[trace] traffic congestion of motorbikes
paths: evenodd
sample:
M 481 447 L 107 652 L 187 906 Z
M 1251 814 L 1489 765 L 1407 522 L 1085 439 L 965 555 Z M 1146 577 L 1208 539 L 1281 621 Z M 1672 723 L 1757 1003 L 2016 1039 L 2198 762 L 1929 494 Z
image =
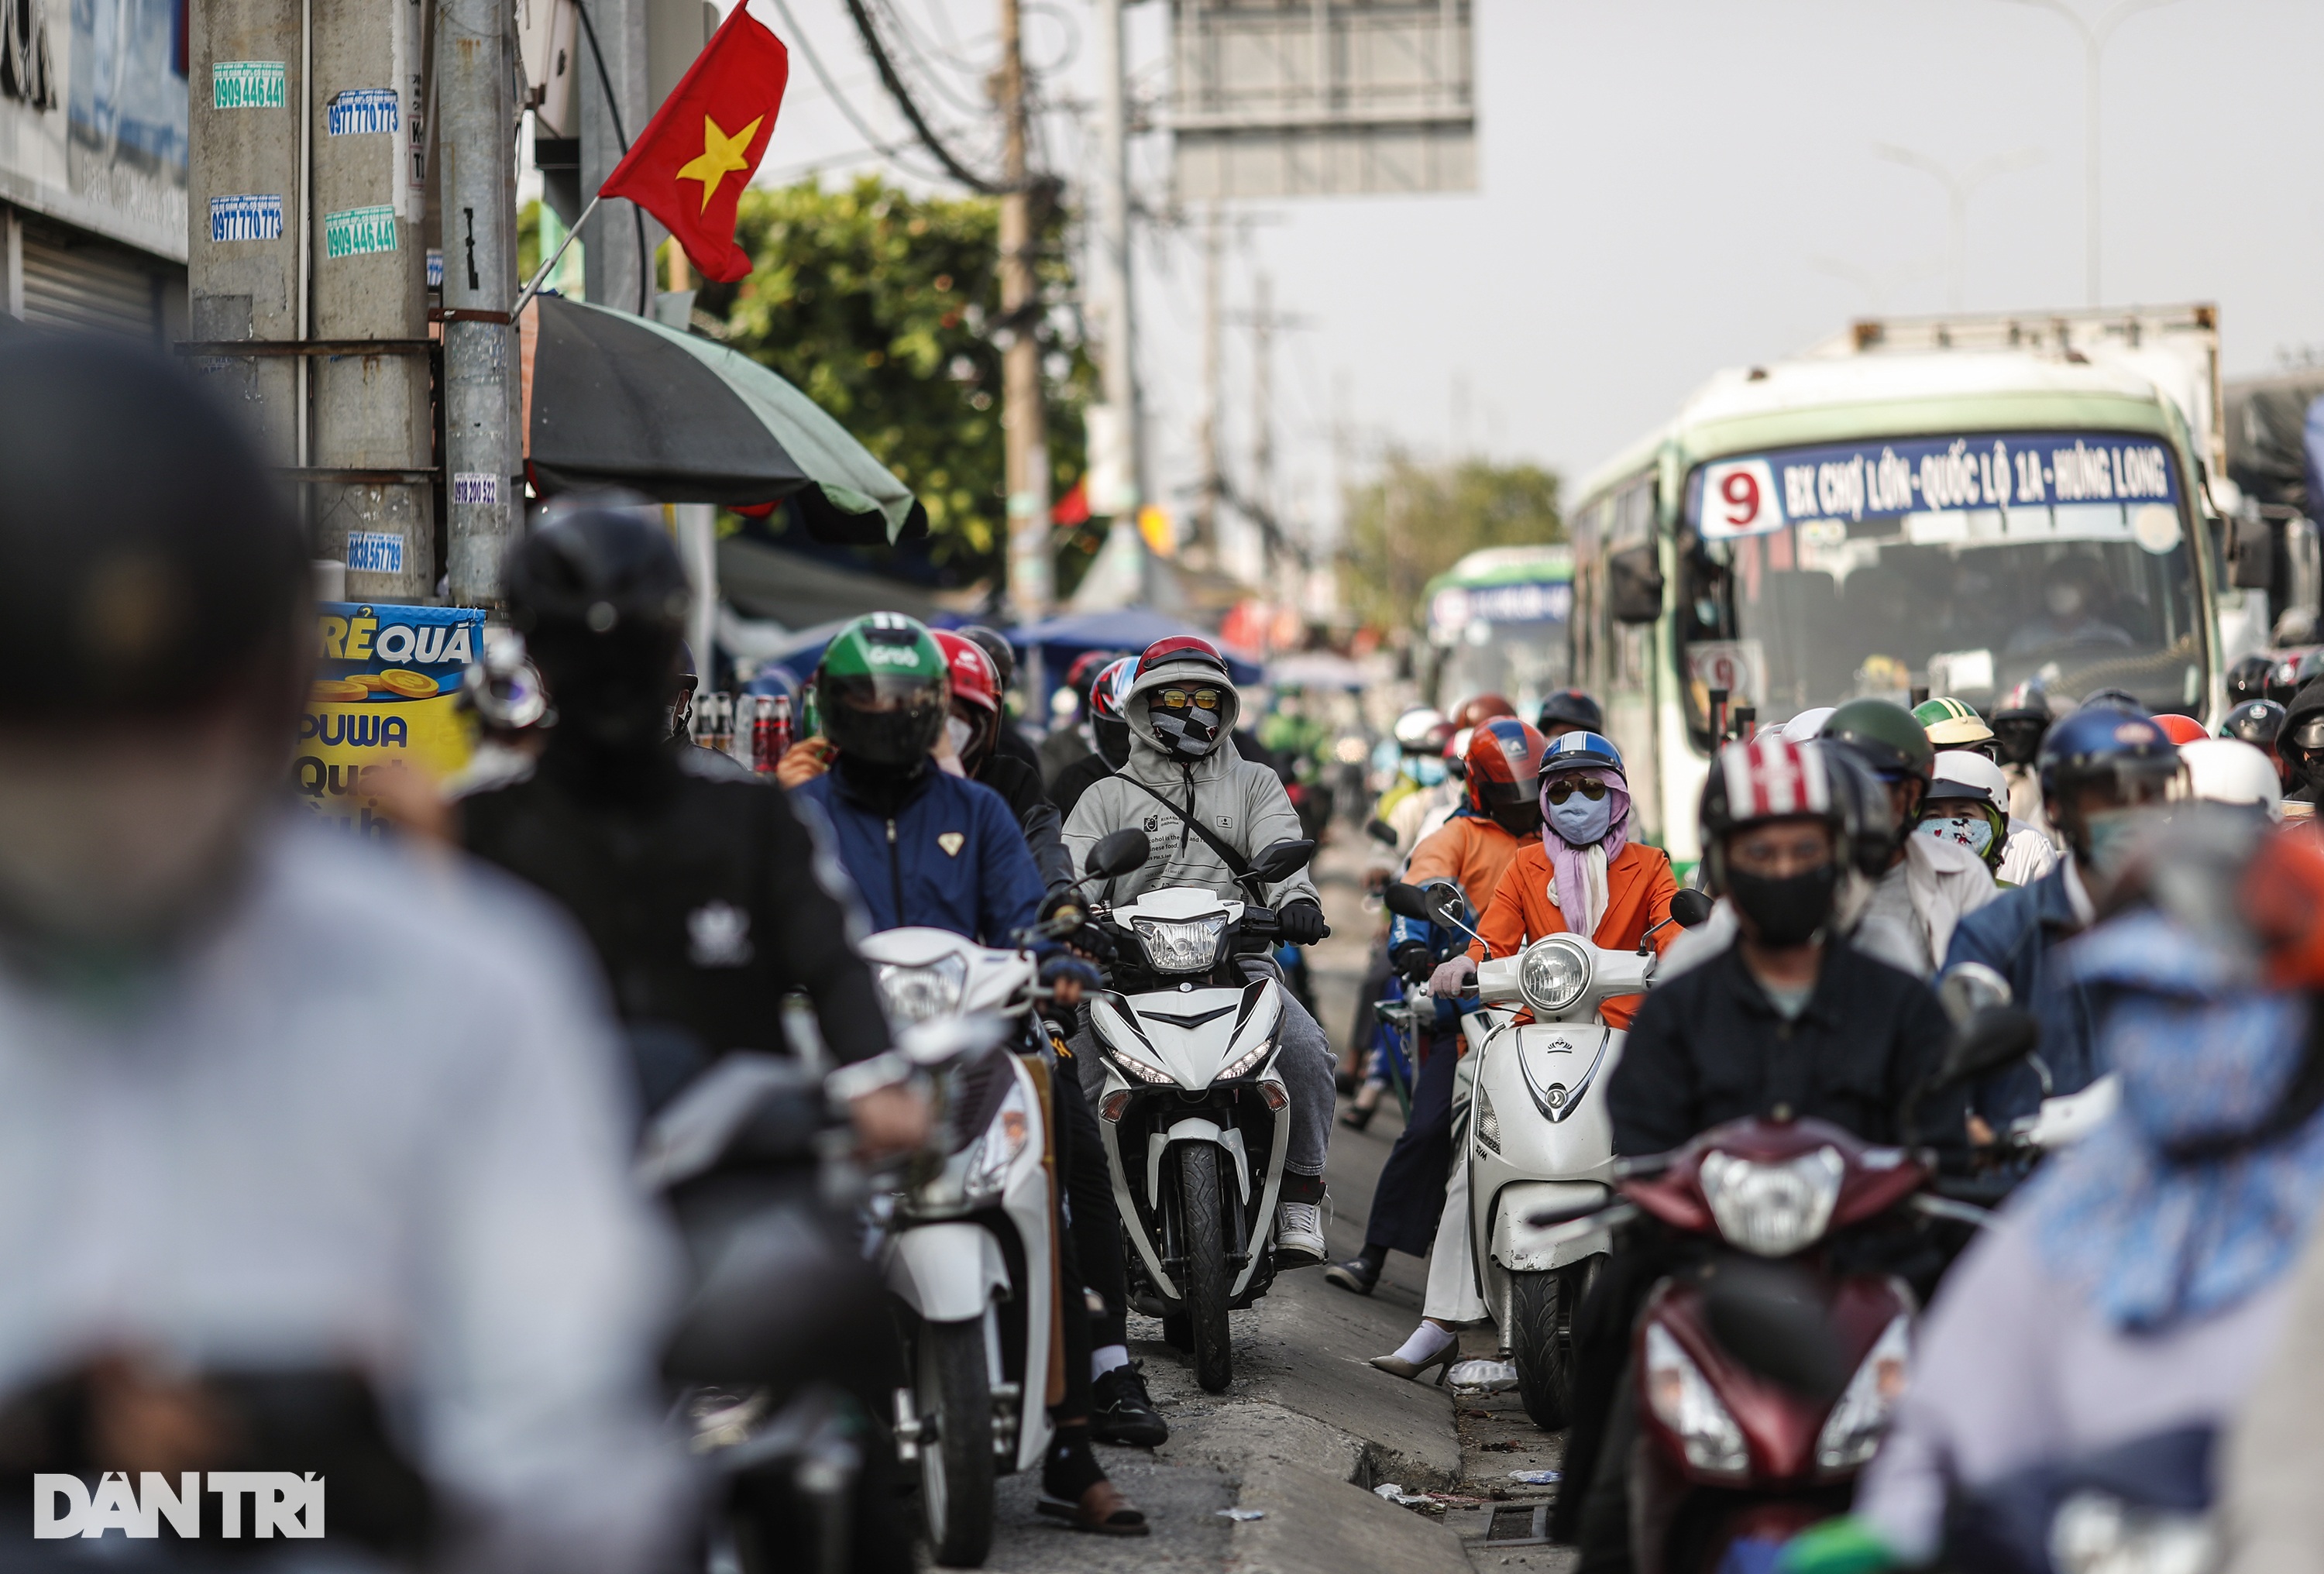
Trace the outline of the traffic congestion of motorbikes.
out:
M 1948 694 L 1841 695 L 1785 716 L 1708 704 L 1692 861 L 1646 839 L 1639 765 L 1591 693 L 1446 694 L 1382 714 L 1271 695 L 1199 633 L 1083 657 L 1052 713 L 1007 633 L 874 612 L 834 631 L 807 676 L 713 698 L 685 647 L 687 578 L 654 512 L 586 497 L 552 509 L 506 560 L 506 612 L 457 684 L 480 747 L 449 783 L 376 782 L 396 828 L 372 844 L 333 837 L 280 804 L 286 729 L 309 684 L 311 602 L 296 528 L 223 418 L 144 360 L 60 343 L 5 352 L 0 639 L 18 675 L 0 749 L 0 1164 L 21 1270 L 0 1297 L 0 1448 L 33 1491 L 4 1564 L 90 1544 L 123 1569 L 198 1567 L 184 1540 L 242 1535 L 236 1471 L 285 1538 L 322 1534 L 319 1475 L 341 1567 L 878 1570 L 980 1565 L 994 1546 L 999 1478 L 1036 1476 L 1041 1514 L 1095 1537 L 1154 1532 L 1095 1451 L 1167 1441 L 1130 1319 L 1210 1393 L 1235 1386 L 1238 1321 L 1288 1274 L 1369 1297 L 1394 1253 L 1426 1262 L 1423 1318 L 1399 1347 L 1331 1379 L 1516 1394 L 1535 1425 L 1567 1435 L 1551 1532 L 1591 1569 L 2274 1571 L 2314 1563 L 2324 1258 L 2305 1245 L 2324 1184 L 2324 1060 L 2310 1003 L 2324 981 L 2324 681 L 2312 651 L 2236 665 L 2218 733 L 2116 689 L 2028 680 L 1981 707 Z M 1337 1055 L 1299 954 L 1330 935 L 1314 865 L 1326 841 L 1363 866 L 1372 960 Z M 1331 1262 L 1322 1228 L 1331 1139 L 1394 1109 L 1398 1132 L 1373 1196 L 1333 1199 L 1365 1244 Z M 154 465 L 124 473 L 72 434 L 128 413 L 152 435 Z

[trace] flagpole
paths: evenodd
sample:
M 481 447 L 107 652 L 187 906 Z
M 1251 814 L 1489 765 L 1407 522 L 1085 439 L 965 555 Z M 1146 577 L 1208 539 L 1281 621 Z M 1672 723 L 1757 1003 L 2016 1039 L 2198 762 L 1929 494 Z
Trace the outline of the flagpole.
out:
M 567 232 L 553 253 L 543 262 L 535 275 L 518 296 L 509 315 L 512 320 L 515 319 L 539 290 L 602 199 L 601 193 L 593 197 Z

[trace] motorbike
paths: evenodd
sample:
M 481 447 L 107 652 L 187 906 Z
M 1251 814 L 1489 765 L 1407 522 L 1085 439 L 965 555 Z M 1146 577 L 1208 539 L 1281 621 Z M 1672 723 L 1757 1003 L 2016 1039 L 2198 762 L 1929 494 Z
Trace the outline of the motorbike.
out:
M 876 1488 L 883 1450 L 868 1408 L 878 1373 L 892 1364 L 879 1284 L 853 1237 L 853 1218 L 864 1181 L 847 1156 L 853 1138 L 815 1072 L 780 1057 L 742 1052 L 721 1058 L 671 1097 L 648 1123 L 635 1171 L 641 1185 L 669 1208 L 691 1267 L 691 1286 L 662 1363 L 674 1391 L 670 1417 L 684 1447 L 713 1473 L 706 1564 L 751 1574 L 796 1569 L 844 1574 L 872 1516 L 890 1512 Z
M 936 1139 L 890 1198 L 879 1266 L 903 1332 L 907 1383 L 893 1393 L 893 1428 L 899 1461 L 918 1467 L 925 1525 L 936 1562 L 958 1568 L 981 1565 L 993 1540 L 996 1477 L 1037 1466 L 1052 1433 L 1046 1404 L 1055 1310 L 1056 1214 L 1041 1082 L 1046 1040 L 1033 1006 L 1041 994 L 1037 961 L 1029 952 L 988 948 L 944 929 L 903 927 L 872 934 L 862 946 L 891 1025 L 904 1030 L 946 1023 L 986 1025 L 957 1043 L 961 1052 L 932 1066 Z
M 1197 1382 L 1208 1392 L 1224 1391 L 1233 1375 L 1228 1315 L 1263 1296 L 1276 1271 L 1270 1242 L 1289 1139 L 1286 1088 L 1275 1069 L 1286 994 L 1270 973 L 1245 980 L 1239 958 L 1265 955 L 1278 938 L 1274 911 L 1264 905 L 1258 888 L 1295 875 L 1314 854 L 1312 841 L 1277 842 L 1252 858 L 1243 902 L 1200 888 L 1162 887 L 1111 907 L 1092 902 L 1088 919 L 1112 953 L 1109 987 L 1090 999 L 1091 1025 L 1103 1063 L 1097 1121 L 1129 1245 L 1132 1304 L 1163 1320 L 1166 1340 L 1192 1354 Z M 1116 832 L 1091 850 L 1090 877 L 1107 877 L 1143 867 L 1148 846 L 1143 832 Z
M 1560 934 L 1536 941 L 1517 956 L 1488 959 L 1477 969 L 1476 1008 L 1461 1018 L 1468 1049 L 1456 1073 L 1456 1104 L 1465 1086 L 1468 1110 L 1459 1162 L 1466 1165 L 1472 1257 L 1479 1293 L 1500 1330 L 1527 1415 L 1546 1431 L 1567 1426 L 1573 1395 L 1573 1314 L 1612 1244 L 1607 1234 L 1583 1235 L 1546 1246 L 1526 1220 L 1542 1209 L 1580 1211 L 1604 1199 L 1613 1143 L 1604 1090 L 1620 1056 L 1624 1036 L 1596 1019 L 1604 1000 L 1651 990 L 1658 962 L 1650 930 L 1635 952 L 1601 950 L 1580 935 Z M 1455 889 L 1398 885 L 1386 893 L 1391 912 L 1472 935 Z M 1700 892 L 1680 891 L 1666 922 L 1690 926 L 1707 918 L 1711 904 Z

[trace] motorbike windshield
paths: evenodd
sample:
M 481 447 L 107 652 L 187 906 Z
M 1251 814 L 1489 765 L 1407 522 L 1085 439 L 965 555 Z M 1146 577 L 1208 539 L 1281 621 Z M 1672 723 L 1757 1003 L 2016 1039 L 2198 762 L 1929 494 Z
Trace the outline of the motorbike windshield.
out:
M 2208 691 L 2207 657 L 2183 482 L 2166 443 L 2137 435 L 2051 432 L 1958 435 L 1788 448 L 1725 457 L 1696 467 L 1685 491 L 1681 656 L 1692 728 L 1705 739 L 1710 690 L 1725 688 L 1731 704 L 1753 704 L 1762 723 L 1867 695 L 1904 701 L 1918 686 L 1990 710 L 2014 687 L 2031 679 L 2070 702 L 2101 687 L 2126 689 L 2153 712 L 2195 709 Z

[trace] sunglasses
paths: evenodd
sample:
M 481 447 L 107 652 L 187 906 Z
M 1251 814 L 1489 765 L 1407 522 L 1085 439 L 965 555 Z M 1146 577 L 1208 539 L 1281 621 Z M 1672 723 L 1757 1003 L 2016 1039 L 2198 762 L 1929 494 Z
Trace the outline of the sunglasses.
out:
M 1213 686 L 1190 689 L 1172 687 L 1160 690 L 1156 697 L 1159 704 L 1169 710 L 1182 710 L 1191 707 L 1215 712 L 1220 708 L 1222 699 L 1221 691 Z
M 1588 801 L 1594 803 L 1603 799 L 1609 789 L 1605 783 L 1595 778 L 1577 778 L 1567 777 L 1554 781 L 1545 790 L 1547 800 L 1554 805 L 1564 805 L 1577 791 Z

